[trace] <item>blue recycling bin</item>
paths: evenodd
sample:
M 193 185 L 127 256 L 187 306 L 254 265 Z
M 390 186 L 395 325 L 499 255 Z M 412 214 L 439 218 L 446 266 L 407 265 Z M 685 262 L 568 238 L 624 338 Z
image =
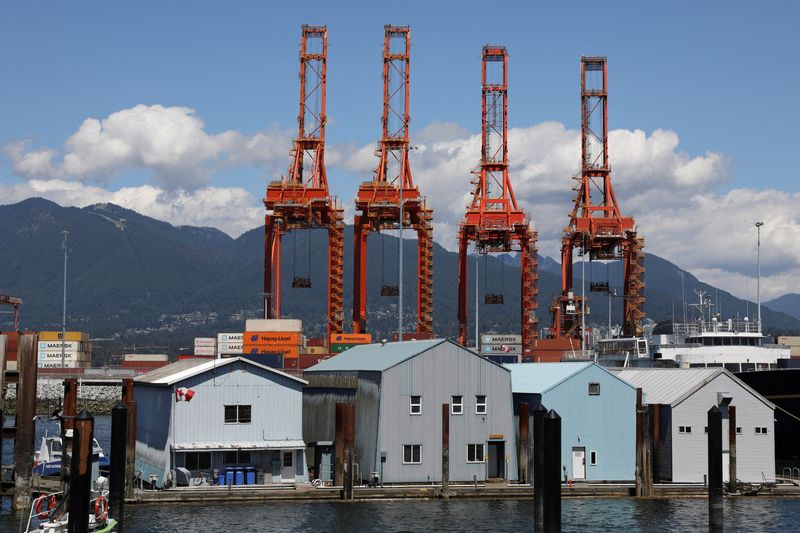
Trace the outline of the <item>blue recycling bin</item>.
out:
M 250 485 L 254 485 L 255 483 L 255 468 L 251 466 L 247 466 L 245 470 L 246 476 L 246 484 Z
M 227 467 L 225 471 L 225 484 L 228 485 L 233 485 L 235 481 L 234 473 L 234 468 L 231 467 Z
M 235 470 L 235 485 L 244 485 L 244 471 L 243 467 L 236 467 Z
M 220 470 L 220 471 L 217 472 L 217 476 L 214 482 L 216 485 L 221 486 L 226 484 L 226 476 L 224 472 Z

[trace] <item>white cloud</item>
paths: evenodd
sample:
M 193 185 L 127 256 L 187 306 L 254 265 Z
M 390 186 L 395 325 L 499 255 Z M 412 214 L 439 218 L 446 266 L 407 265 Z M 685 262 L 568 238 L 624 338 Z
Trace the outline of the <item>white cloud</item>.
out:
M 263 166 L 274 173 L 279 162 L 283 166 L 290 145 L 288 133 L 275 130 L 263 132 L 250 136 L 231 130 L 216 134 L 208 133 L 202 120 L 196 116 L 194 110 L 186 107 L 173 107 L 139 105 L 118 111 L 103 119 L 87 118 L 67 140 L 63 155 L 50 148 L 37 149 L 29 148 L 31 140 L 11 142 L 5 145 L 4 151 L 11 160 L 14 174 L 29 180 L 68 179 L 106 184 L 124 170 L 142 169 L 150 172 L 153 183 L 165 189 L 192 189 L 209 185 L 215 171 L 225 166 L 249 164 Z
M 83 184 L 78 181 L 50 180 L 34 180 L 10 186 L 0 185 L 0 196 L 5 203 L 14 203 L 30 197 L 42 197 L 63 205 L 80 207 L 107 202 L 119 205 L 145 215 L 177 225 L 211 226 L 221 230 L 234 237 L 263 223 L 264 209 L 258 199 L 244 189 L 234 188 L 209 187 L 191 190 L 165 190 L 153 185 L 145 185 L 134 187 L 125 187 L 115 191 L 110 191 L 101 187 Z

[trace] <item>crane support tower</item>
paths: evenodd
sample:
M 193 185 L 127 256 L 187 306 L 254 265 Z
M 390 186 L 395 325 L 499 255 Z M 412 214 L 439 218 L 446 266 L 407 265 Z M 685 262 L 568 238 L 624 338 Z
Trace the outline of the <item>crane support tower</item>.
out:
M 574 178 L 576 195 L 575 203 L 562 238 L 562 292 L 550 309 L 552 317 L 551 337 L 582 339 L 583 312 L 585 308 L 584 295 L 576 295 L 573 290 L 573 252 L 576 248 L 581 256 L 588 254 L 588 260 L 624 260 L 624 312 L 623 335 L 638 336 L 642 334 L 641 323 L 644 313 L 644 267 L 643 238 L 638 236 L 634 218 L 621 215 L 612 186 L 608 152 L 607 57 L 583 56 L 581 60 L 581 113 L 582 145 L 581 175 Z M 608 282 L 592 284 L 590 291 L 609 291 Z
M 301 29 L 300 70 L 300 100 L 298 122 L 298 134 L 291 151 L 291 162 L 287 172 L 280 180 L 269 183 L 264 201 L 265 207 L 264 305 L 266 318 L 279 318 L 281 311 L 281 240 L 283 235 L 294 229 L 326 229 L 328 233 L 328 300 L 327 305 L 328 333 L 341 333 L 343 322 L 343 208 L 330 193 L 326 176 L 324 157 L 326 113 L 327 27 L 303 25 Z M 296 277 L 292 286 L 303 288 L 310 287 L 310 279 Z
M 19 309 L 23 302 L 21 298 L 0 294 L 0 305 L 7 305 L 13 307 L 13 331 L 19 331 Z
M 475 185 L 472 199 L 458 233 L 459 251 L 458 302 L 459 342 L 466 345 L 467 335 L 467 254 L 469 243 L 474 242 L 478 254 L 521 252 L 521 326 L 523 359 L 530 359 L 537 335 L 538 269 L 537 246 L 537 233 L 531 229 L 528 216 L 517 204 L 508 174 L 508 130 L 507 109 L 508 55 L 505 47 L 486 45 L 482 51 L 482 142 L 480 167 L 473 172 L 475 178 L 470 182 Z
M 384 29 L 382 135 L 376 154 L 380 161 L 372 179 L 360 185 L 355 202 L 356 212 L 354 219 L 354 267 L 353 332 L 366 333 L 367 273 L 367 238 L 369 233 L 401 228 L 410 228 L 416 231 L 418 252 L 417 319 L 417 333 L 432 334 L 432 299 L 433 211 L 426 206 L 425 200 L 413 182 L 408 154 L 409 150 L 410 28 L 405 26 L 386 25 Z M 384 287 L 383 296 L 395 296 L 399 289 Z

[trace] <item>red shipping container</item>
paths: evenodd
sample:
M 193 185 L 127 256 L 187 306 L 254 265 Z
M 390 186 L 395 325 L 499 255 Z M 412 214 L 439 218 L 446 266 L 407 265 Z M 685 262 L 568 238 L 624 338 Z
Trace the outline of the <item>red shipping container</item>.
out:
M 309 338 L 306 342 L 306 346 L 313 347 L 321 347 L 325 346 L 325 340 L 322 338 Z
M 311 367 L 326 359 L 330 358 L 333 354 L 300 354 L 299 359 L 299 369 L 306 369 Z
M 201 355 L 189 355 L 185 354 L 183 355 L 178 355 L 177 360 L 198 359 L 215 359 L 216 357 L 217 356 Z

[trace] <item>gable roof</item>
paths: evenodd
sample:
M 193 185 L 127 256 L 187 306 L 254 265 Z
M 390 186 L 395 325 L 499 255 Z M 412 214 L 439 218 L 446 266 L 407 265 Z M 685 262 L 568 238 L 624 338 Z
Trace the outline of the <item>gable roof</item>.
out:
M 478 354 L 448 339 L 432 339 L 430 340 L 418 340 L 360 345 L 349 349 L 337 355 L 325 360 L 307 369 L 306 372 L 325 371 L 385 371 L 405 361 L 444 343 L 450 343 L 479 358 Z M 486 359 L 492 364 L 496 364 Z
M 633 368 L 614 371 L 618 376 L 635 387 L 641 387 L 646 397 L 647 404 L 663 404 L 676 406 L 719 376 L 725 374 L 743 388 L 774 410 L 774 405 L 749 386 L 723 367 L 717 367 L 705 368 L 699 367 L 697 368 Z
M 191 359 L 181 360 L 163 367 L 155 369 L 134 379 L 135 382 L 157 385 L 172 385 L 185 379 L 201 374 L 210 370 L 222 367 L 239 361 L 293 380 L 305 385 L 307 381 L 255 362 L 242 357 L 233 357 L 221 359 Z
M 595 367 L 618 379 L 615 375 L 601 366 L 591 362 L 562 362 L 558 363 L 531 363 L 509 364 L 503 365 L 511 371 L 512 393 L 533 393 L 538 394 L 546 392 L 567 380 L 571 377 L 591 367 Z M 628 383 L 623 381 L 625 385 L 632 386 Z

